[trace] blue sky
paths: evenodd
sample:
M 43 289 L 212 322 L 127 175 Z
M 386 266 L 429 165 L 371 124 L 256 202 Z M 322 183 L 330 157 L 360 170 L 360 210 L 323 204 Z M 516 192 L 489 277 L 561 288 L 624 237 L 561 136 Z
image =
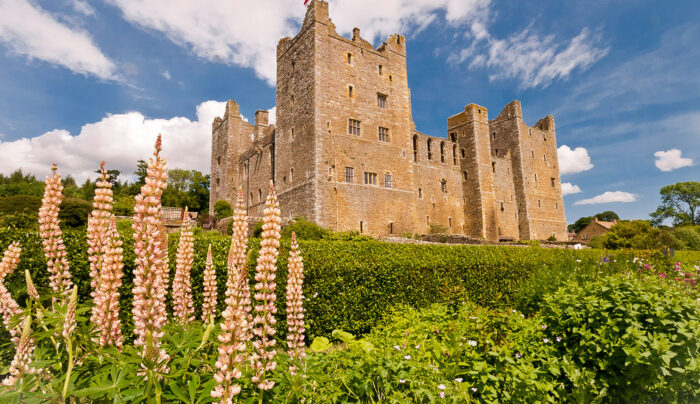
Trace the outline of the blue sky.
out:
M 647 218 L 659 203 L 658 191 L 663 185 L 700 179 L 700 2 L 616 1 L 509 2 L 494 0 L 331 0 L 331 16 L 341 33 L 348 36 L 354 25 L 361 28 L 363 37 L 377 44 L 394 31 L 407 35 L 409 80 L 415 124 L 425 133 L 444 136 L 447 118 L 472 102 L 487 107 L 492 118 L 512 99 L 521 100 L 526 122 L 532 124 L 548 113 L 555 115 L 563 183 L 571 193 L 564 196 L 568 222 L 605 210 L 614 210 L 624 218 Z M 82 181 L 104 158 L 109 166 L 131 173 L 137 159 L 148 155 L 156 132 L 163 132 L 169 166 L 208 171 L 211 119 L 221 114 L 224 100 L 236 99 L 245 117 L 274 106 L 274 50 L 279 37 L 295 34 L 305 10 L 302 0 L 251 1 L 181 0 L 0 0 L 0 172 L 7 174 L 18 167 L 43 177 L 52 162 Z

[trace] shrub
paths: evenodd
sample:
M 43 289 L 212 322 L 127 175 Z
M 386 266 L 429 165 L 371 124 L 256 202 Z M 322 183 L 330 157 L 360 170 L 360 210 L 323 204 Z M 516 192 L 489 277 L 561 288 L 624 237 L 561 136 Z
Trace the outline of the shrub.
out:
M 64 198 L 64 199 L 60 206 L 59 218 L 63 224 L 68 227 L 82 227 L 86 225 L 88 216 L 92 209 L 92 205 L 90 202 L 76 198 Z
M 700 229 L 700 226 L 692 227 L 694 226 L 687 226 L 685 227 L 679 227 L 674 229 L 672 233 L 678 241 L 682 244 L 682 248 L 691 250 L 700 251 L 700 231 L 697 230 Z
M 608 396 L 605 401 L 620 402 L 633 402 L 639 400 L 654 402 L 694 401 L 700 389 L 700 368 L 696 362 L 700 351 L 700 316 L 694 294 L 689 295 L 673 285 L 654 278 L 642 279 L 618 276 L 611 276 L 589 284 L 570 283 L 546 299 L 541 315 L 551 339 L 561 336 L 565 341 L 557 347 L 559 355 L 577 363 L 591 372 L 598 383 L 586 392 L 587 401 L 593 396 Z
M 549 237 L 548 238 L 547 240 L 551 242 L 553 242 L 557 241 L 556 238 L 557 237 L 553 235 Z
M 340 232 L 330 232 L 324 236 L 324 240 L 335 241 L 371 241 L 375 239 L 368 235 L 360 233 L 359 231 L 353 230 L 354 231 Z
M 255 223 L 252 230 L 252 238 L 260 238 L 262 233 L 263 222 L 261 221 L 259 221 Z
M 302 240 L 319 240 L 325 238 L 331 233 L 330 231 L 307 219 L 302 217 L 296 217 L 290 224 L 283 228 L 281 235 L 282 238 L 291 238 L 291 233 L 295 231 L 297 239 Z
M 223 200 L 218 200 L 214 205 L 214 211 L 216 219 L 221 219 L 227 217 L 233 216 L 233 211 L 231 205 L 227 201 Z

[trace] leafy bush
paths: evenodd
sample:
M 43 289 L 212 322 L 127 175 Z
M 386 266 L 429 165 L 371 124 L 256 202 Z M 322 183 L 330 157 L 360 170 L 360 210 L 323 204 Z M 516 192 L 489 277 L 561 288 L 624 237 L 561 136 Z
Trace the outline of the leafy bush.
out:
M 262 230 L 263 222 L 261 221 L 259 221 L 255 223 L 252 230 L 252 237 L 255 238 L 260 238 L 262 234 Z M 231 221 L 231 225 L 232 227 L 232 223 Z
M 59 218 L 65 226 L 74 228 L 79 227 L 84 227 L 87 223 L 87 218 L 92 209 L 92 204 L 89 202 L 82 199 L 74 198 L 65 198 L 60 206 Z
M 297 239 L 302 240 L 320 240 L 327 237 L 331 232 L 328 230 L 323 228 L 317 224 L 305 218 L 297 217 L 288 225 L 282 229 L 281 238 L 291 238 L 292 231 L 296 233 Z
M 691 250 L 700 251 L 700 230 L 699 232 L 700 226 L 687 226 L 683 227 L 679 227 L 674 229 L 672 233 L 678 241 L 682 244 L 682 248 Z
M 587 402 L 593 396 L 607 396 L 606 401 L 621 402 L 633 402 L 639 400 L 654 402 L 695 401 L 700 390 L 700 367 L 697 361 L 700 350 L 700 316 L 694 294 L 690 295 L 669 283 L 654 278 L 642 279 L 632 277 L 612 276 L 587 284 L 570 283 L 546 299 L 541 316 L 551 337 L 560 336 L 565 340 L 558 347 L 558 354 L 590 371 L 596 383 L 585 392 Z
M 543 402 L 565 399 L 558 394 L 559 383 L 553 375 L 558 364 L 552 358 L 554 346 L 543 342 L 544 333 L 537 318 L 523 318 L 519 313 L 490 311 L 468 302 L 453 308 L 443 305 L 434 305 L 427 309 L 419 311 L 408 309 L 394 312 L 364 339 L 357 339 L 347 332 L 333 331 L 333 337 L 340 342 L 333 345 L 325 338 L 315 340 L 307 357 L 307 386 L 299 398 L 312 402 L 410 402 L 425 403 L 439 401 L 458 403 L 475 401 L 490 402 Z
M 355 231 L 339 232 L 330 232 L 324 236 L 324 240 L 335 241 L 371 241 L 375 239 L 368 235 L 360 233 L 359 231 L 353 230 Z
M 601 237 L 593 244 L 597 247 L 599 243 L 603 248 L 610 249 L 621 249 L 625 248 L 640 249 L 657 249 L 663 247 L 678 248 L 682 246 L 670 231 L 664 230 L 652 227 L 649 221 L 639 220 L 633 220 L 631 221 L 621 221 L 610 229 L 607 233 L 594 239 Z
M 233 216 L 233 211 L 231 205 L 227 201 L 223 200 L 218 200 L 214 205 L 214 211 L 216 219 L 221 219 L 227 217 Z

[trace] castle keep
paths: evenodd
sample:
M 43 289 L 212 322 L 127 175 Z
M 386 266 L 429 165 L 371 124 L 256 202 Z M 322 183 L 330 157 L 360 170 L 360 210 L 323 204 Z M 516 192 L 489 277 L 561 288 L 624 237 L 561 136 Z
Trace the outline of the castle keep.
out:
M 547 116 L 531 127 L 524 123 L 520 102 L 512 101 L 493 119 L 489 119 L 487 109 L 473 103 L 460 112 L 447 118 L 446 138 L 427 135 L 417 131 L 412 118 L 410 92 L 407 82 L 405 37 L 397 34 L 390 37 L 376 49 L 354 29 L 351 41 L 338 35 L 329 16 L 327 1 L 312 0 L 300 31 L 295 37 L 281 39 L 277 47 L 276 125 L 270 125 L 267 111 L 257 110 L 253 125 L 243 120 L 236 102 L 228 101 L 224 116 L 213 121 L 212 132 L 211 189 L 210 212 L 218 199 L 235 203 L 238 186 L 242 186 L 250 216 L 262 216 L 269 180 L 274 181 L 283 217 L 302 216 L 335 231 L 356 230 L 365 233 L 383 235 L 411 232 L 427 233 L 432 225 L 443 226 L 453 233 L 494 240 L 567 239 L 553 116 Z

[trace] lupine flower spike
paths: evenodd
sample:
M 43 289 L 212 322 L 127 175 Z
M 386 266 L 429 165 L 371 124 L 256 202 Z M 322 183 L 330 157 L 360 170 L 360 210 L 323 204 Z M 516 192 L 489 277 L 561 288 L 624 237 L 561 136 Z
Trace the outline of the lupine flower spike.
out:
M 235 383 L 233 379 L 238 379 L 242 376 L 241 369 L 245 360 L 245 352 L 247 340 L 246 332 L 250 328 L 244 306 L 244 299 L 241 291 L 243 282 L 247 285 L 247 274 L 243 275 L 245 263 L 245 254 L 247 239 L 247 219 L 242 200 L 242 193 L 239 188 L 239 197 L 234 217 L 232 241 L 228 259 L 227 285 L 225 298 L 226 308 L 222 314 L 223 320 L 221 327 L 221 334 L 217 337 L 220 344 L 218 348 L 219 356 L 216 363 L 217 372 L 213 375 L 218 384 L 211 393 L 212 397 L 217 398 L 217 402 L 221 404 L 233 403 L 233 399 L 241 390 L 241 386 Z M 250 305 L 250 300 L 248 296 L 246 304 Z
M 133 227 L 134 233 L 135 266 L 133 284 L 133 311 L 135 340 L 133 344 L 139 348 L 143 359 L 151 366 L 141 365 L 157 371 L 167 372 L 168 355 L 160 346 L 160 341 L 163 336 L 162 328 L 167 321 L 166 310 L 167 278 L 167 253 L 161 220 L 161 195 L 167 184 L 167 172 L 166 161 L 160 156 L 161 146 L 161 138 L 159 134 L 156 142 L 154 156 L 148 160 L 147 177 L 139 195 L 135 196 L 136 201 Z
M 290 357 L 298 361 L 302 361 L 305 357 L 304 326 L 303 292 L 302 290 L 303 278 L 303 264 L 296 238 L 296 234 L 292 231 L 291 247 L 288 260 L 288 276 L 286 292 L 286 304 L 288 333 L 287 338 L 288 352 Z M 296 374 L 296 366 L 292 365 L 289 370 L 292 375 Z
M 250 340 L 252 336 L 251 330 L 253 325 L 251 296 L 248 269 L 246 263 L 247 258 L 248 228 L 248 218 L 245 204 L 243 196 L 242 188 L 239 187 L 238 197 L 234 214 L 232 245 L 231 247 L 232 259 L 228 274 L 233 286 L 233 292 L 238 300 L 240 310 L 242 310 L 246 323 L 246 327 L 244 331 L 244 337 L 246 341 Z
M 183 323 L 191 323 L 194 319 L 194 311 L 191 287 L 191 269 L 193 261 L 193 234 L 190 226 L 190 222 L 188 212 L 186 207 L 184 214 L 184 225 L 181 231 L 177 253 L 176 262 L 176 270 L 173 282 L 172 294 L 174 315 L 178 322 Z
M 13 242 L 6 250 L 0 263 L 0 313 L 5 328 L 10 332 L 12 340 L 17 348 L 21 331 L 16 327 L 10 327 L 11 318 L 21 312 L 20 307 L 10 293 L 4 283 L 5 277 L 14 272 L 19 263 L 21 248 L 18 242 Z
M 63 187 L 61 181 L 61 177 L 57 172 L 56 164 L 52 164 L 52 175 L 46 177 L 45 184 L 45 189 L 41 207 L 39 211 L 39 227 L 43 246 L 47 262 L 47 268 L 49 273 L 50 285 L 56 295 L 53 300 L 55 302 L 57 298 L 61 299 L 65 298 L 69 295 L 72 284 L 70 272 L 58 219 L 59 209 L 63 196 L 62 193 Z
M 100 166 L 101 170 L 100 178 L 96 182 L 95 196 L 93 202 L 93 209 L 88 219 L 87 231 L 88 247 L 88 251 L 90 264 L 91 296 L 95 297 L 99 288 L 99 278 L 105 252 L 104 246 L 107 240 L 107 235 L 109 227 L 113 201 L 112 185 L 109 180 L 109 176 L 105 170 L 105 162 L 103 161 Z
M 40 296 L 31 277 L 29 270 L 27 270 L 29 269 L 25 270 L 25 278 L 27 290 L 27 292 L 30 297 L 36 301 L 40 301 Z
M 276 286 L 275 280 L 276 264 L 278 254 L 280 234 L 280 210 L 272 182 L 270 182 L 269 192 L 264 210 L 262 239 L 256 267 L 255 302 L 254 335 L 253 346 L 255 351 L 251 357 L 254 374 L 250 380 L 262 391 L 269 390 L 274 387 L 274 381 L 267 379 L 267 372 L 275 369 L 277 364 L 273 361 L 276 352 L 273 348 L 276 342 L 274 338 L 276 320 L 274 316 L 276 312 L 275 302 L 276 298 L 275 292 Z
M 207 254 L 206 262 L 203 276 L 204 288 L 204 299 L 202 309 L 202 322 L 207 322 L 211 316 L 215 316 L 216 312 L 217 296 L 217 291 L 216 274 L 213 262 L 211 248 L 211 244 L 209 244 Z
M 93 320 L 100 333 L 99 342 L 101 346 L 113 345 L 121 349 L 122 345 L 121 323 L 119 316 L 119 289 L 122 285 L 123 269 L 123 257 L 122 242 L 117 231 L 115 218 L 111 216 L 105 246 L 104 258 L 99 278 L 99 290 L 94 300 L 95 306 Z
M 13 386 L 22 379 L 25 374 L 38 372 L 37 370 L 31 367 L 34 345 L 31 336 L 31 316 L 28 316 L 24 319 L 21 333 L 21 337 L 19 339 L 16 352 L 9 369 L 9 376 L 3 380 L 3 384 L 7 386 Z

